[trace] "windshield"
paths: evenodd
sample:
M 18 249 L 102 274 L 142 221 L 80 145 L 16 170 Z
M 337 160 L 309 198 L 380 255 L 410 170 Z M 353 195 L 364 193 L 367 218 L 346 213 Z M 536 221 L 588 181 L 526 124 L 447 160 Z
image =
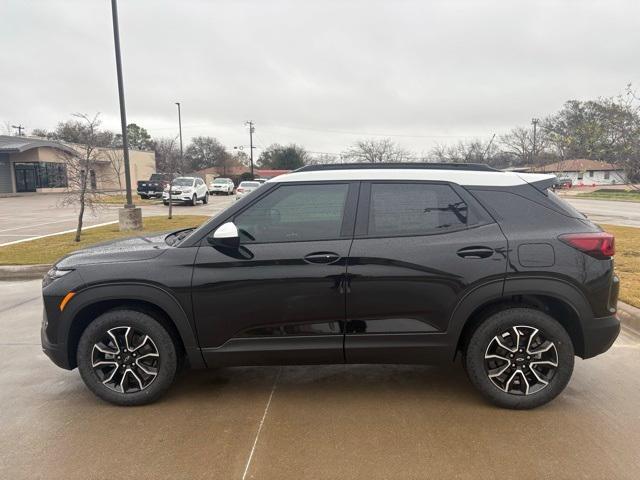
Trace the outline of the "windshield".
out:
M 213 181 L 214 184 L 225 184 L 230 182 L 230 179 L 224 178 L 218 178 Z
M 178 178 L 173 181 L 173 186 L 179 186 L 184 187 L 189 186 L 193 186 L 193 184 L 194 180 L 189 178 Z
M 246 181 L 240 184 L 241 187 L 251 188 L 255 188 L 260 186 L 260 182 Z

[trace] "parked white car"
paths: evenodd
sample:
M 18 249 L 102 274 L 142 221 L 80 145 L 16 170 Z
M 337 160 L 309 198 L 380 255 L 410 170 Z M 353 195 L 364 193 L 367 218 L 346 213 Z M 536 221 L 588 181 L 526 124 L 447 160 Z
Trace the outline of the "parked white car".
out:
M 257 181 L 242 181 L 236 190 L 236 200 L 237 200 L 245 196 L 260 187 L 261 183 Z
M 208 202 L 209 193 L 205 183 L 200 177 L 178 177 L 173 181 L 171 195 L 171 199 L 173 203 L 187 203 L 195 207 L 197 201 L 202 200 L 203 204 L 207 204 Z M 162 196 L 164 205 L 169 205 L 169 187 L 167 186 Z
M 209 193 L 212 195 L 220 195 L 218 194 L 232 195 L 234 191 L 235 186 L 232 180 L 228 178 L 215 178 L 209 185 Z

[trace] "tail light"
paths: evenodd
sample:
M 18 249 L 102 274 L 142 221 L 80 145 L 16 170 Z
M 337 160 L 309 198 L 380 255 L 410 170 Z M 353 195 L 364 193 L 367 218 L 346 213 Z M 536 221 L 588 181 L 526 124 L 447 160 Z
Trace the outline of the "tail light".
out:
M 607 259 L 615 255 L 615 239 L 612 234 L 605 232 L 596 232 L 592 233 L 586 233 L 564 234 L 558 238 L 565 243 L 593 257 L 601 259 Z

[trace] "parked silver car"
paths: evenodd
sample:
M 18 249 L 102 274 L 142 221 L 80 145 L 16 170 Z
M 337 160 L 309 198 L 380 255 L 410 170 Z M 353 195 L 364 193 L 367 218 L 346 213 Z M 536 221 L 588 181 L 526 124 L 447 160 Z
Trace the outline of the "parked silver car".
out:
M 260 187 L 261 183 L 257 181 L 244 181 L 239 184 L 236 190 L 236 200 L 241 198 L 255 190 Z
M 209 191 L 211 195 L 217 195 L 221 194 L 228 195 L 232 195 L 234 191 L 235 186 L 232 180 L 228 178 L 215 178 L 209 185 Z

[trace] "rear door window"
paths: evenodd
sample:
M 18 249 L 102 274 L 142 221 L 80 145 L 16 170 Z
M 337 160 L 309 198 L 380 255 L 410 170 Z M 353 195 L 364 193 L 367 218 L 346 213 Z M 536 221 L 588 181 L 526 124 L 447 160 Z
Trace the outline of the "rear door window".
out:
M 453 229 L 465 228 L 468 223 L 468 205 L 449 185 L 441 184 L 407 183 L 372 183 L 371 188 L 368 223 L 368 236 L 393 236 L 424 235 L 444 232 Z

